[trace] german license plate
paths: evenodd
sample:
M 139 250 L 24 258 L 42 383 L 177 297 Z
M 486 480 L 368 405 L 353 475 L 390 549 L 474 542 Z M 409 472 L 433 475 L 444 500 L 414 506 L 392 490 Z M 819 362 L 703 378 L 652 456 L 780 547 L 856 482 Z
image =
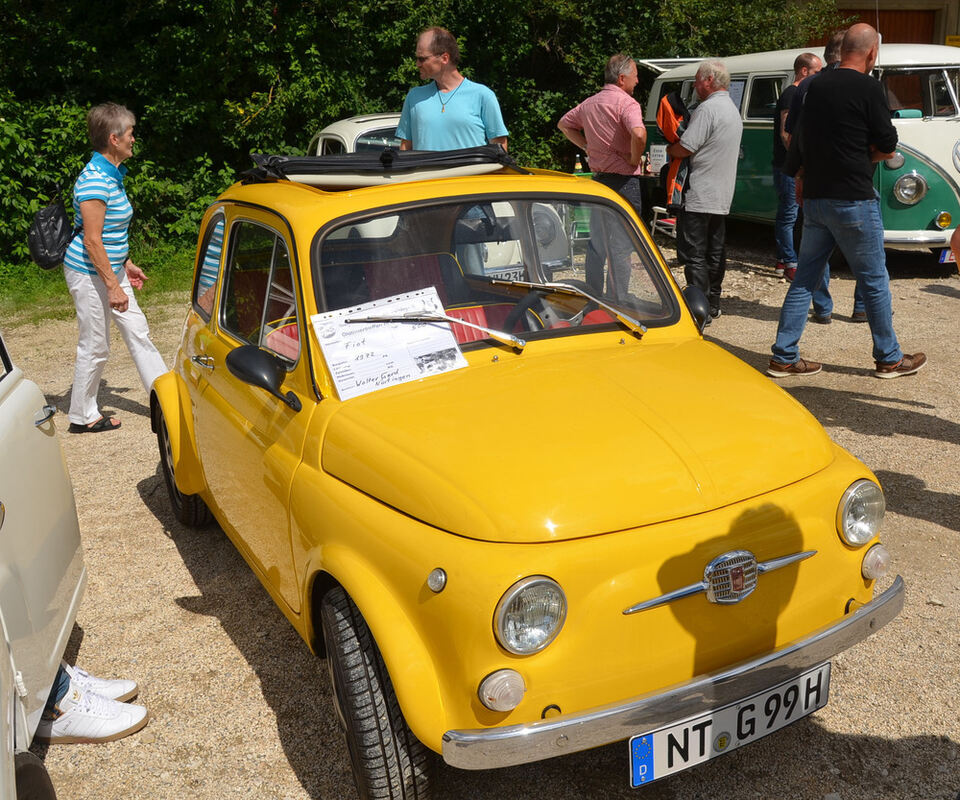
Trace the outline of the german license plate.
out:
M 730 705 L 667 727 L 632 737 L 629 742 L 631 787 L 637 787 L 689 768 L 724 754 L 786 726 L 826 705 L 829 691 L 830 663 L 825 663 L 775 687 Z
M 952 263 L 956 262 L 956 259 L 951 248 L 947 248 L 940 251 L 939 263 Z

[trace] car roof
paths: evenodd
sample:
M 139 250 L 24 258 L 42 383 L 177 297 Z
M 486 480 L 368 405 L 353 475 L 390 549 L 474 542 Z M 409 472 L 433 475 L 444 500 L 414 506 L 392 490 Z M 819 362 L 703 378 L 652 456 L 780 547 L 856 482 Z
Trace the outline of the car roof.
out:
M 373 127 L 395 125 L 399 122 L 400 114 L 395 112 L 380 113 L 361 115 L 337 121 L 321 129 L 319 136 L 336 135 L 346 141 L 352 141 L 359 134 Z
M 902 67 L 914 67 L 952 65 L 960 66 L 960 48 L 938 45 L 906 44 L 881 44 L 877 66 L 880 70 Z M 795 58 L 802 53 L 811 52 L 822 56 L 822 48 L 818 46 L 739 55 L 721 59 L 733 76 L 749 73 L 776 72 L 792 69 Z M 696 73 L 699 61 L 692 63 L 685 63 L 658 76 L 658 80 L 668 81 L 692 78 Z

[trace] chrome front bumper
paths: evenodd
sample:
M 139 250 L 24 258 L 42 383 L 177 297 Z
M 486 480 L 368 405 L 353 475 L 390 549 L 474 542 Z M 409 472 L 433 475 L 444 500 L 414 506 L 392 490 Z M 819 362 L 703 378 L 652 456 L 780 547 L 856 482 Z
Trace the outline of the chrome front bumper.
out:
M 948 247 L 953 228 L 949 228 L 945 230 L 891 231 L 884 230 L 884 247 L 891 250 L 918 251 L 935 250 Z
M 496 728 L 448 731 L 443 735 L 442 752 L 445 763 L 463 769 L 486 769 L 532 762 L 611 743 L 723 707 L 787 680 L 808 668 L 826 661 L 872 634 L 898 615 L 903 606 L 905 587 L 902 578 L 898 576 L 891 587 L 871 601 L 838 621 L 780 649 L 713 674 L 704 675 L 668 689 L 579 713 L 560 716 L 532 723 Z

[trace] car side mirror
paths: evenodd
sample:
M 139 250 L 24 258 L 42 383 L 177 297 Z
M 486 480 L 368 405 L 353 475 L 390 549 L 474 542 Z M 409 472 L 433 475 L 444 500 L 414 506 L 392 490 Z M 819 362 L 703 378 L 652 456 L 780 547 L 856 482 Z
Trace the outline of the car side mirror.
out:
M 280 389 L 286 374 L 286 365 L 279 357 L 254 345 L 245 345 L 234 349 L 226 356 L 226 365 L 231 374 L 243 382 L 261 388 L 282 401 L 297 413 L 302 409 L 301 401 L 292 391 L 282 394 Z
M 704 329 L 708 320 L 710 319 L 710 312 L 708 299 L 703 290 L 696 286 L 692 285 L 688 285 L 682 292 L 683 296 L 690 311 L 696 322 L 701 333 Z

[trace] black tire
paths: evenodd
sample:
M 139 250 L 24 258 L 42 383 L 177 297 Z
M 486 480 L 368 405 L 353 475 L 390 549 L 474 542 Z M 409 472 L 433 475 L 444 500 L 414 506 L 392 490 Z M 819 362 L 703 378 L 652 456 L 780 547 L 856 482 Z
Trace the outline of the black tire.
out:
M 15 753 L 15 779 L 17 800 L 56 800 L 56 792 L 43 761 L 30 751 Z
M 426 800 L 430 795 L 430 787 L 437 765 L 435 755 L 416 738 L 405 722 L 380 652 L 359 610 L 340 587 L 328 591 L 321 603 L 321 622 L 325 639 L 328 667 L 338 714 L 345 731 L 356 784 L 361 800 Z
M 187 495 L 179 491 L 175 483 L 172 451 L 167 427 L 162 412 L 158 407 L 156 411 L 156 427 L 161 469 L 163 474 L 170 501 L 175 517 L 182 523 L 190 527 L 202 527 L 210 524 L 213 518 L 209 509 L 201 497 L 195 494 Z

